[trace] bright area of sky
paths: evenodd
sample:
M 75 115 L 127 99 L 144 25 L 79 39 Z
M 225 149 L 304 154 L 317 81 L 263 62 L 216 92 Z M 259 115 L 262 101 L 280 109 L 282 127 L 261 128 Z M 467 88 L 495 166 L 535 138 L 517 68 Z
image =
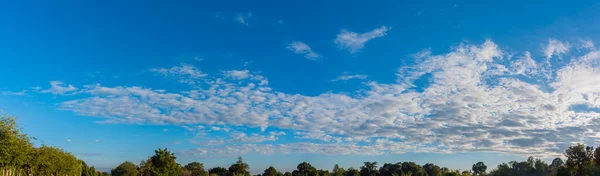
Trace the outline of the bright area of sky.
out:
M 200 160 L 206 167 L 229 166 L 239 154 L 250 164 L 253 173 L 259 173 L 271 164 L 287 172 L 304 160 L 321 169 L 331 169 L 335 163 L 345 167 L 360 167 L 363 161 L 394 162 L 402 161 L 429 162 L 454 169 L 469 169 L 474 162 L 483 161 L 490 167 L 512 160 L 521 160 L 530 155 L 548 158 L 556 157 L 573 142 L 600 145 L 600 53 L 593 42 L 600 40 L 600 1 L 584 1 L 434 1 L 418 2 L 384 1 L 211 1 L 129 1 L 125 2 L 107 1 L 20 1 L 4 2 L 0 9 L 0 107 L 5 113 L 19 117 L 19 124 L 29 136 L 37 137 L 34 144 L 56 146 L 81 156 L 89 163 L 105 170 L 127 160 L 137 163 L 153 154 L 154 149 L 165 147 L 175 152 L 181 164 Z

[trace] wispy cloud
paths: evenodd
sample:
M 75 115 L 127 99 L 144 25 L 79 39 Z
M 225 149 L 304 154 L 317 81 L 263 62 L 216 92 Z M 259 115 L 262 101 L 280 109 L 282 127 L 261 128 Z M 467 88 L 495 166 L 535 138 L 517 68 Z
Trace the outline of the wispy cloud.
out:
M 566 53 L 569 51 L 570 45 L 569 43 L 564 43 L 554 39 L 550 39 L 549 38 L 548 43 L 544 49 L 544 53 L 547 58 L 551 58 L 553 56 L 558 56 Z
M 253 14 L 250 12 L 246 13 L 239 13 L 234 17 L 234 21 L 235 21 L 245 26 L 249 27 L 253 27 L 256 25 L 251 24 L 252 17 L 253 18 L 254 18 Z
M 331 80 L 332 82 L 339 81 L 344 81 L 352 79 L 358 79 L 362 80 L 367 78 L 369 76 L 362 74 L 352 74 L 348 72 L 344 72 L 344 73 L 336 78 Z
M 67 85 L 64 83 L 60 81 L 50 81 L 51 88 L 41 91 L 43 93 L 50 93 L 55 95 L 59 95 L 68 93 L 77 90 L 77 88 L 72 85 Z
M 161 74 L 165 76 L 170 76 L 178 78 L 180 82 L 190 84 L 197 84 L 200 78 L 206 77 L 207 75 L 194 66 L 186 64 L 182 64 L 179 66 L 174 66 L 170 68 L 151 68 L 150 71 L 153 72 Z
M 289 43 L 286 48 L 291 51 L 297 54 L 302 54 L 307 59 L 313 60 L 317 60 L 322 57 L 321 56 L 321 55 L 315 52 L 306 44 L 302 42 L 298 41 L 294 41 L 294 42 Z
M 359 33 L 354 32 L 346 30 L 342 30 L 340 34 L 338 34 L 334 42 L 336 44 L 342 49 L 348 50 L 351 53 L 355 53 L 364 47 L 365 43 L 373 39 L 385 36 L 387 31 L 391 29 L 391 28 L 384 26 L 381 27 L 373 30 L 369 32 L 359 34 Z

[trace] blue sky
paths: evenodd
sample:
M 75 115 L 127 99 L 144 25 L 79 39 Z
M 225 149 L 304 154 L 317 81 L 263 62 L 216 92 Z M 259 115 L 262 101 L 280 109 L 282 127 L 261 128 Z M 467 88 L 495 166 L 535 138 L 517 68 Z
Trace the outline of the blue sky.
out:
M 0 9 L 0 109 L 5 113 L 19 117 L 19 123 L 26 133 L 37 138 L 35 143 L 60 147 L 83 157 L 89 163 L 99 168 L 110 168 L 126 160 L 138 162 L 153 154 L 154 149 L 164 146 L 177 153 L 179 163 L 201 161 L 206 167 L 229 166 L 239 154 L 250 164 L 253 173 L 259 173 L 270 165 L 289 171 L 302 161 L 307 161 L 322 169 L 330 169 L 337 163 L 345 167 L 359 167 L 363 161 L 396 162 L 401 161 L 432 162 L 449 168 L 464 169 L 481 160 L 491 166 L 532 155 L 549 159 L 558 156 L 572 142 L 599 145 L 600 54 L 595 45 L 600 38 L 599 3 L 594 1 L 574 1 L 566 4 L 558 1 L 519 2 L 439 1 L 415 2 L 385 1 L 372 2 L 360 1 L 212 1 L 150 2 L 63 1 L 59 2 L 6 2 Z

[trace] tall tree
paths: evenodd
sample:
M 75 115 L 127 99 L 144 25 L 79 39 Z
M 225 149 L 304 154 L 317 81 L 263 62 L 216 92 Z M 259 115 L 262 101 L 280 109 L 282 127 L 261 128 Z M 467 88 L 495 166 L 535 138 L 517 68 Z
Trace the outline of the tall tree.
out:
M 364 164 L 361 168 L 360 172 L 361 176 L 376 176 L 380 173 L 379 172 L 377 169 L 377 162 L 364 162 Z
M 551 175 L 555 175 L 557 174 L 559 169 L 563 167 L 564 163 L 561 158 L 555 158 L 552 162 L 550 166 L 549 165 L 550 172 L 551 170 Z
M 30 141 L 29 137 L 21 132 L 17 125 L 15 117 L 10 116 L 6 116 L 0 113 L 0 168 L 2 171 L 1 175 L 6 175 L 20 173 L 22 169 L 26 169 L 31 167 L 29 162 L 31 153 L 34 152 L 33 147 Z
M 280 176 L 284 175 L 282 174 L 278 171 L 272 166 L 268 167 L 270 168 L 265 169 L 264 174 L 263 172 L 262 176 Z
M 478 162 L 474 164 L 473 164 L 472 168 L 473 172 L 477 175 L 485 174 L 487 169 L 487 166 L 482 162 Z
M 380 176 L 389 176 L 400 175 L 402 172 L 402 167 L 401 163 L 391 164 L 393 163 L 385 163 L 379 170 Z
M 345 172 L 344 168 L 341 167 L 337 164 L 336 163 L 332 171 L 334 176 L 343 176 Z
M 114 176 L 137 176 L 138 174 L 138 167 L 134 164 L 128 161 L 126 161 L 115 168 L 111 170 L 111 175 Z
M 154 174 L 162 176 L 163 175 L 178 175 L 180 168 L 179 164 L 176 162 L 176 158 L 174 154 L 174 153 L 169 152 L 167 148 L 163 149 L 158 148 L 160 149 L 156 150 L 155 151 L 155 155 L 149 158 L 152 168 Z
M 184 168 L 188 171 L 192 173 L 189 173 L 193 176 L 206 176 L 208 175 L 205 170 L 203 164 L 198 162 L 193 162 L 185 165 Z
M 428 176 L 440 176 L 442 175 L 442 171 L 439 166 L 436 165 L 431 163 L 425 163 L 427 164 L 423 165 L 423 169 L 424 169 Z
M 587 147 L 583 144 L 576 144 L 578 145 L 571 146 L 568 148 L 564 154 L 567 158 L 566 166 L 571 173 L 571 174 L 578 175 L 588 175 L 591 170 L 592 163 L 593 159 L 593 147 L 587 146 Z
M 229 167 L 229 175 L 232 176 L 250 176 L 249 170 L 249 166 L 248 164 L 243 162 L 243 160 L 241 156 L 239 156 L 237 161 Z
M 292 175 L 295 176 L 315 176 L 317 175 L 317 171 L 310 163 L 306 162 L 301 162 L 297 167 L 297 169 L 292 172 Z
M 413 162 L 404 162 L 400 165 L 402 166 L 402 170 L 401 168 L 403 174 L 411 174 L 411 176 L 422 176 L 426 175 L 426 174 L 422 167 Z

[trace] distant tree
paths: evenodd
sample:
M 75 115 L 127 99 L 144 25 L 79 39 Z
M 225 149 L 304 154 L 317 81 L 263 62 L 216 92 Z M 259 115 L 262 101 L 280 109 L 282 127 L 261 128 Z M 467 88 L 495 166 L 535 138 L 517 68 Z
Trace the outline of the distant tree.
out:
M 262 176 L 282 176 L 283 174 L 278 171 L 272 166 L 268 167 L 270 168 L 265 169 L 264 174 L 263 172 Z
M 348 168 L 345 174 L 345 176 L 360 176 L 360 171 L 351 167 L 349 168 Z
M 466 170 L 462 172 L 461 175 L 462 176 L 471 176 L 471 171 L 468 171 Z
M 193 163 L 189 163 L 184 166 L 185 170 L 189 171 L 191 175 L 192 176 L 206 176 L 208 175 L 204 168 L 204 165 L 202 163 L 196 162 L 191 162 Z
M 393 163 L 385 163 L 379 170 L 380 176 L 389 176 L 400 175 L 402 172 L 402 167 L 401 163 L 391 164 Z
M 335 176 L 344 176 L 345 171 L 344 168 L 338 166 L 340 165 L 336 164 L 335 165 L 332 171 L 334 173 L 331 173 Z
M 447 172 L 442 176 L 461 176 L 460 172 L 455 170 L 453 171 L 448 170 L 448 172 Z
M 571 173 L 571 174 L 576 175 L 589 175 L 591 169 L 593 158 L 593 147 L 587 146 L 587 147 L 583 144 L 576 144 L 578 145 L 571 146 L 568 148 L 564 154 L 567 158 L 566 166 Z
M 596 166 L 596 167 L 600 167 L 600 146 L 598 147 L 594 150 L 594 162 Z
M 316 173 L 317 171 L 317 176 L 329 176 L 330 174 L 328 170 L 317 170 Z
M 241 156 L 239 156 L 236 162 L 229 167 L 229 172 L 227 173 L 231 176 L 250 176 L 249 170 L 249 166 L 248 164 L 243 162 L 243 160 Z
M 482 162 L 478 162 L 474 164 L 473 163 L 472 169 L 474 173 L 474 174 L 479 175 L 485 174 L 487 169 L 487 166 Z
M 377 169 L 377 162 L 364 162 L 364 164 L 361 168 L 360 173 L 361 176 L 376 176 L 380 173 L 379 172 Z
M 551 175 L 555 175 L 557 174 L 559 169 L 563 167 L 564 163 L 561 158 L 555 158 L 550 165 L 549 168 L 551 172 Z
M 549 169 L 549 167 L 547 163 L 546 162 L 539 159 L 536 159 L 534 164 L 535 170 L 536 175 L 544 175 L 548 173 Z
M 295 176 L 315 176 L 317 175 L 317 171 L 310 163 L 306 162 L 301 162 L 297 167 L 297 169 L 292 172 L 292 175 Z
M 153 173 L 160 176 L 165 175 L 178 175 L 180 168 L 179 164 L 176 162 L 176 158 L 174 154 L 174 153 L 169 152 L 167 148 L 163 149 L 161 149 L 155 150 L 155 155 L 149 158 L 152 167 Z
M 440 176 L 442 175 L 442 171 L 439 166 L 436 165 L 431 163 L 425 163 L 427 164 L 423 165 L 423 169 L 424 169 L 428 176 Z
M 138 174 L 138 167 L 134 164 L 128 161 L 126 161 L 115 168 L 111 170 L 111 175 L 114 176 L 137 176 Z
M 413 162 L 404 162 L 400 165 L 402 166 L 402 170 L 401 168 L 403 174 L 411 174 L 411 176 L 425 176 L 426 174 L 422 167 Z
M 292 176 L 292 173 L 290 172 L 286 172 L 285 171 L 284 176 Z
M 211 176 L 214 174 L 214 175 L 223 176 L 227 176 L 228 174 L 228 170 L 222 167 L 215 167 L 208 170 L 208 171 Z

